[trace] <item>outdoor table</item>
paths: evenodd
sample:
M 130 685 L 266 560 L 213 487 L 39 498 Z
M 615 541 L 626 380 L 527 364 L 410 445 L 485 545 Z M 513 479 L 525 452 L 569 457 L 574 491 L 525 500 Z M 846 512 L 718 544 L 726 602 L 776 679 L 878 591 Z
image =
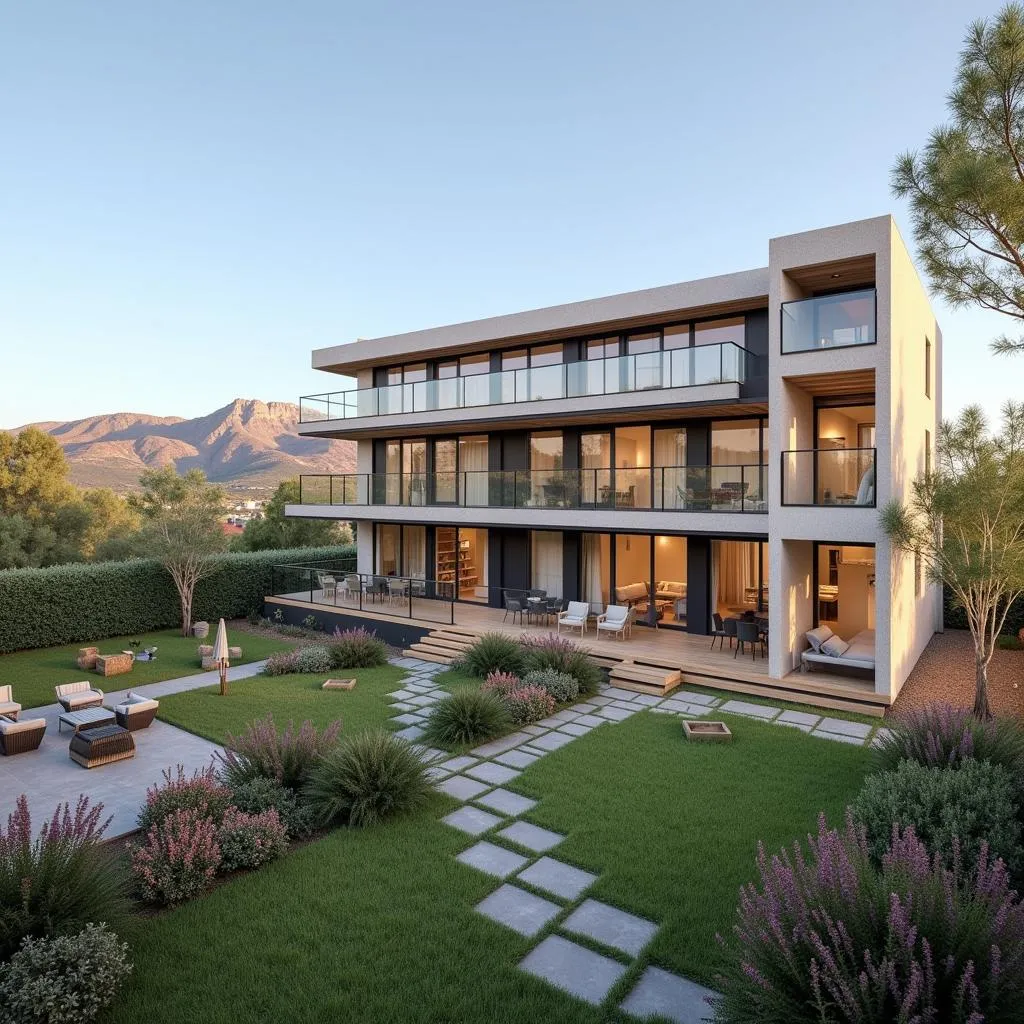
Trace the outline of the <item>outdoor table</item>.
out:
M 114 723 L 116 719 L 114 711 L 101 707 L 90 707 L 82 710 L 62 713 L 58 720 L 58 729 L 59 733 L 64 724 L 71 726 L 76 734 L 81 730 Z

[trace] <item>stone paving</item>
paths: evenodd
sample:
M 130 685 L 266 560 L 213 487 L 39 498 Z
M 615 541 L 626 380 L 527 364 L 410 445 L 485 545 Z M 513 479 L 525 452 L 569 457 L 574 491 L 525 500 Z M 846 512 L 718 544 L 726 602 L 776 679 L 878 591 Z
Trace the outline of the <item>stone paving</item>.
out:
M 806 711 L 784 710 L 774 705 L 681 690 L 662 698 L 604 685 L 600 693 L 511 734 L 483 744 L 455 758 L 443 752 L 420 750 L 438 789 L 462 804 L 440 820 L 473 840 L 456 858 L 469 868 L 483 872 L 502 883 L 474 908 L 482 915 L 528 938 L 543 937 L 519 964 L 519 968 L 596 1006 L 603 1004 L 630 966 L 658 933 L 658 924 L 585 895 L 600 876 L 556 859 L 564 835 L 519 819 L 538 803 L 502 787 L 533 763 L 599 727 L 611 727 L 642 711 L 691 718 L 717 712 L 738 715 L 800 730 L 816 738 L 860 745 L 875 744 L 888 730 Z M 712 1020 L 715 992 L 659 967 L 647 966 L 619 1007 L 634 1017 L 658 1016 L 683 1024 Z M 446 695 L 434 679 L 446 666 L 405 658 L 393 662 L 411 674 L 391 696 L 395 722 L 404 727 L 396 733 L 414 742 L 420 738 L 432 704 Z M 569 935 L 584 939 L 588 946 L 569 939 Z M 607 949 L 609 956 L 589 947 Z

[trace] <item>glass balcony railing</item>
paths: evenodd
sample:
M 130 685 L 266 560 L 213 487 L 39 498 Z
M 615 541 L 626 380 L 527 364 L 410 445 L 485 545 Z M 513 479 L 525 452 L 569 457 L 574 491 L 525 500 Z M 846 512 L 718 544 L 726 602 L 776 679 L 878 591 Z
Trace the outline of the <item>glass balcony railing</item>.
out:
M 820 449 L 782 452 L 782 504 L 797 506 L 829 506 L 874 507 L 876 503 L 876 448 L 860 448 L 856 449 Z
M 681 388 L 719 383 L 742 383 L 752 371 L 753 356 L 735 343 L 725 343 L 493 373 L 308 396 L 300 398 L 300 423 L 422 412 L 625 393 L 668 388 Z
M 709 511 L 766 512 L 766 466 L 757 464 L 722 466 L 516 471 L 472 471 L 456 473 L 309 475 L 300 476 L 300 504 L 315 505 L 360 506 L 377 505 L 569 509 L 642 509 L 662 511 Z
M 873 288 L 783 303 L 781 308 L 782 326 L 782 354 L 873 344 L 876 340 L 876 292 Z

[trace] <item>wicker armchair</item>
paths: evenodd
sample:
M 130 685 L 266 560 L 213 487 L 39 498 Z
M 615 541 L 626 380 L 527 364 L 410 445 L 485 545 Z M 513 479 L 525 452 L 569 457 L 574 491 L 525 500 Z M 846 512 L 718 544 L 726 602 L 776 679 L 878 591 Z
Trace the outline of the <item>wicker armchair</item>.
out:
M 46 730 L 46 722 L 45 718 L 27 719 L 19 722 L 8 718 L 0 717 L 0 751 L 5 757 L 34 750 L 39 747 Z
M 85 708 L 102 706 L 104 695 L 102 690 L 92 688 L 91 683 L 87 681 L 74 682 L 76 683 L 60 684 L 55 687 L 56 698 L 66 712 L 77 711 Z
M 21 705 L 13 699 L 12 685 L 0 686 L 0 716 L 5 716 L 16 721 L 21 709 Z
M 129 692 L 123 701 L 113 707 L 117 725 L 132 731 L 136 731 L 147 728 L 155 718 L 159 705 L 157 700 L 145 697 Z

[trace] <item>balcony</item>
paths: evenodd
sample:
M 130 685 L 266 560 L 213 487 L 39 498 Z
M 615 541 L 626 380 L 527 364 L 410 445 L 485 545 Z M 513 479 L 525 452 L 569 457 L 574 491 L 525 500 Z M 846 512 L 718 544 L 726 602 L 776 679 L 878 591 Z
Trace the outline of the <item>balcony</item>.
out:
M 578 398 L 724 383 L 744 383 L 756 357 L 733 342 L 523 369 L 300 397 L 300 424 L 369 417 L 463 409 L 572 398 Z
M 670 467 L 623 469 L 508 471 L 478 471 L 451 473 L 304 475 L 300 477 L 300 506 L 450 506 L 468 508 L 646 510 L 693 512 L 767 512 L 765 465 L 750 464 L 730 466 Z
M 781 309 L 782 335 L 782 354 L 874 344 L 876 340 L 876 292 L 873 288 L 783 303 Z
M 790 506 L 876 507 L 876 448 L 856 448 L 852 449 L 820 449 L 782 452 L 782 504 Z

